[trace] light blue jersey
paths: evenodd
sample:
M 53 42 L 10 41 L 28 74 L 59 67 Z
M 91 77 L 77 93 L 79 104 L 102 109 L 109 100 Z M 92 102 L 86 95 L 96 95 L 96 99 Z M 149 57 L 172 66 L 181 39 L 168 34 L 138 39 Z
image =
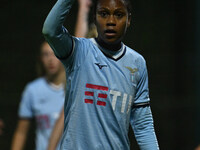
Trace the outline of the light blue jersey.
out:
M 22 98 L 20 105 L 19 112 L 19 117 L 23 119 L 23 118 L 27 119 L 35 117 L 37 125 L 36 136 L 36 150 L 46 150 L 48 145 L 48 141 L 55 123 L 55 122 L 59 116 L 60 113 L 64 103 L 64 96 L 65 98 L 64 92 L 64 88 L 63 86 L 57 89 L 49 84 L 46 80 L 45 78 L 38 78 L 27 85 L 23 93 Z
M 67 76 L 67 81 L 66 96 L 64 108 L 65 117 L 64 122 L 64 132 L 61 143 L 60 150 L 130 150 L 130 145 L 128 135 L 129 123 L 131 124 L 138 144 L 141 150 L 159 150 L 158 144 L 154 130 L 153 121 L 149 101 L 148 78 L 146 64 L 144 58 L 136 52 L 122 43 L 119 51 L 115 52 L 107 50 L 99 46 L 94 39 L 76 38 L 70 35 L 63 25 L 66 16 L 72 6 L 73 0 L 58 0 L 57 2 L 50 12 L 43 26 L 43 33 L 46 39 L 54 51 L 55 55 L 61 60 L 65 67 Z
M 74 150 L 72 149 L 81 150 L 129 150 L 130 144 L 129 146 L 128 131 L 130 122 L 136 134 L 140 135 L 139 131 L 142 127 L 134 123 L 141 123 L 134 120 L 144 121 L 144 125 L 150 125 L 147 129 L 143 130 L 144 134 L 147 134 L 149 139 L 146 141 L 156 140 L 152 125 L 153 123 L 150 109 L 147 107 L 144 112 L 140 112 L 142 108 L 133 108 L 142 105 L 149 105 L 149 96 L 147 71 L 145 61 L 141 55 L 123 44 L 121 49 L 118 53 L 111 55 L 104 50 L 96 43 L 94 39 L 74 38 L 74 48 L 70 57 L 62 61 L 66 68 L 67 76 L 68 76 L 67 83 L 68 83 L 67 88 L 65 108 L 65 126 L 61 149 L 66 150 Z M 140 118 L 140 114 L 144 117 L 148 118 Z M 152 149 L 157 149 L 157 147 L 152 147 Z

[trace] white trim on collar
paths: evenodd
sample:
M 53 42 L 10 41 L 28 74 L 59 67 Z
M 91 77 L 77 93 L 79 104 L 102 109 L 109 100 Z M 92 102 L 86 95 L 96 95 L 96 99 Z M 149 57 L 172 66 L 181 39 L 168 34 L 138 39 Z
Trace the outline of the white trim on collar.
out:
M 91 38 L 90 41 L 98 47 L 102 52 L 111 57 L 114 59 L 116 59 L 120 58 L 123 54 L 125 50 L 125 46 L 123 42 L 122 44 L 122 47 L 119 51 L 119 53 L 113 54 L 109 53 L 106 49 L 102 48 L 96 41 L 94 38 Z

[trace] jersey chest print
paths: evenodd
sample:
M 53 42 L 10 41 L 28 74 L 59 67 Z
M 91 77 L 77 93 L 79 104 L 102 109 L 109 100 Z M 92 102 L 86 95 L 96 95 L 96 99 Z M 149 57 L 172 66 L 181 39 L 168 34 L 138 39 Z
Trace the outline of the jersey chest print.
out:
M 107 87 L 99 85 L 89 84 L 87 82 L 86 86 L 85 97 L 84 102 L 87 104 L 92 104 L 97 105 L 102 107 L 106 107 L 107 104 L 109 99 L 106 98 L 109 96 L 111 97 L 111 104 L 114 111 L 116 109 L 116 105 L 118 101 L 121 101 L 117 104 L 120 104 L 120 107 L 121 113 L 128 113 L 130 110 L 133 98 L 132 96 L 126 93 L 123 93 L 119 91 L 113 90 L 111 90 Z M 97 101 L 94 100 L 97 99 Z

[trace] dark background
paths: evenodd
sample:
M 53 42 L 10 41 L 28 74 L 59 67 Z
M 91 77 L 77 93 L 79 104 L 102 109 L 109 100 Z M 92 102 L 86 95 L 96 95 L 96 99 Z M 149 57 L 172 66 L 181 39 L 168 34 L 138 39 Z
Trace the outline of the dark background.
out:
M 149 77 L 149 83 L 151 102 L 151 106 L 155 123 L 155 129 L 161 150 L 192 150 L 200 141 L 200 80 L 200 0 L 131 0 L 133 7 L 133 12 L 132 23 L 123 42 L 128 45 L 143 55 L 147 62 Z M 21 94 L 27 82 L 31 81 L 37 77 L 35 69 L 37 51 L 41 42 L 44 40 L 41 31 L 44 20 L 56 0 L 1 0 L 0 9 L 0 76 L 0 118 L 4 119 L 5 125 L 4 133 L 0 138 L 0 150 L 6 150 L 10 149 L 11 140 L 17 123 L 17 112 Z M 68 18 L 70 21 L 65 25 L 73 35 L 77 8 L 77 3 L 75 3 Z M 26 150 L 32 150 L 34 146 L 34 132 L 35 126 L 33 126 L 29 135 Z M 137 150 L 138 148 L 131 132 L 131 149 Z

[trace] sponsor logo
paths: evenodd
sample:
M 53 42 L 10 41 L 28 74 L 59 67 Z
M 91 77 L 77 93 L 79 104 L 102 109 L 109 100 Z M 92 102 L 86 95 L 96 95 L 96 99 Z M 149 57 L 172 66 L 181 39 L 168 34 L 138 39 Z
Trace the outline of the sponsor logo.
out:
M 97 105 L 102 107 L 106 107 L 109 99 L 108 97 L 110 96 L 111 100 L 111 104 L 114 111 L 116 110 L 116 108 L 117 106 L 119 110 L 120 108 L 121 113 L 126 113 L 128 114 L 131 108 L 132 102 L 133 102 L 133 98 L 132 95 L 131 95 L 114 90 L 109 90 L 109 88 L 105 86 L 90 84 L 87 83 L 86 86 L 87 90 L 85 92 L 85 97 L 84 101 L 86 104 L 90 104 Z
M 99 63 L 95 63 L 95 66 L 96 64 L 99 68 L 100 69 L 104 68 L 102 67 L 107 67 L 107 65 L 102 65 Z

